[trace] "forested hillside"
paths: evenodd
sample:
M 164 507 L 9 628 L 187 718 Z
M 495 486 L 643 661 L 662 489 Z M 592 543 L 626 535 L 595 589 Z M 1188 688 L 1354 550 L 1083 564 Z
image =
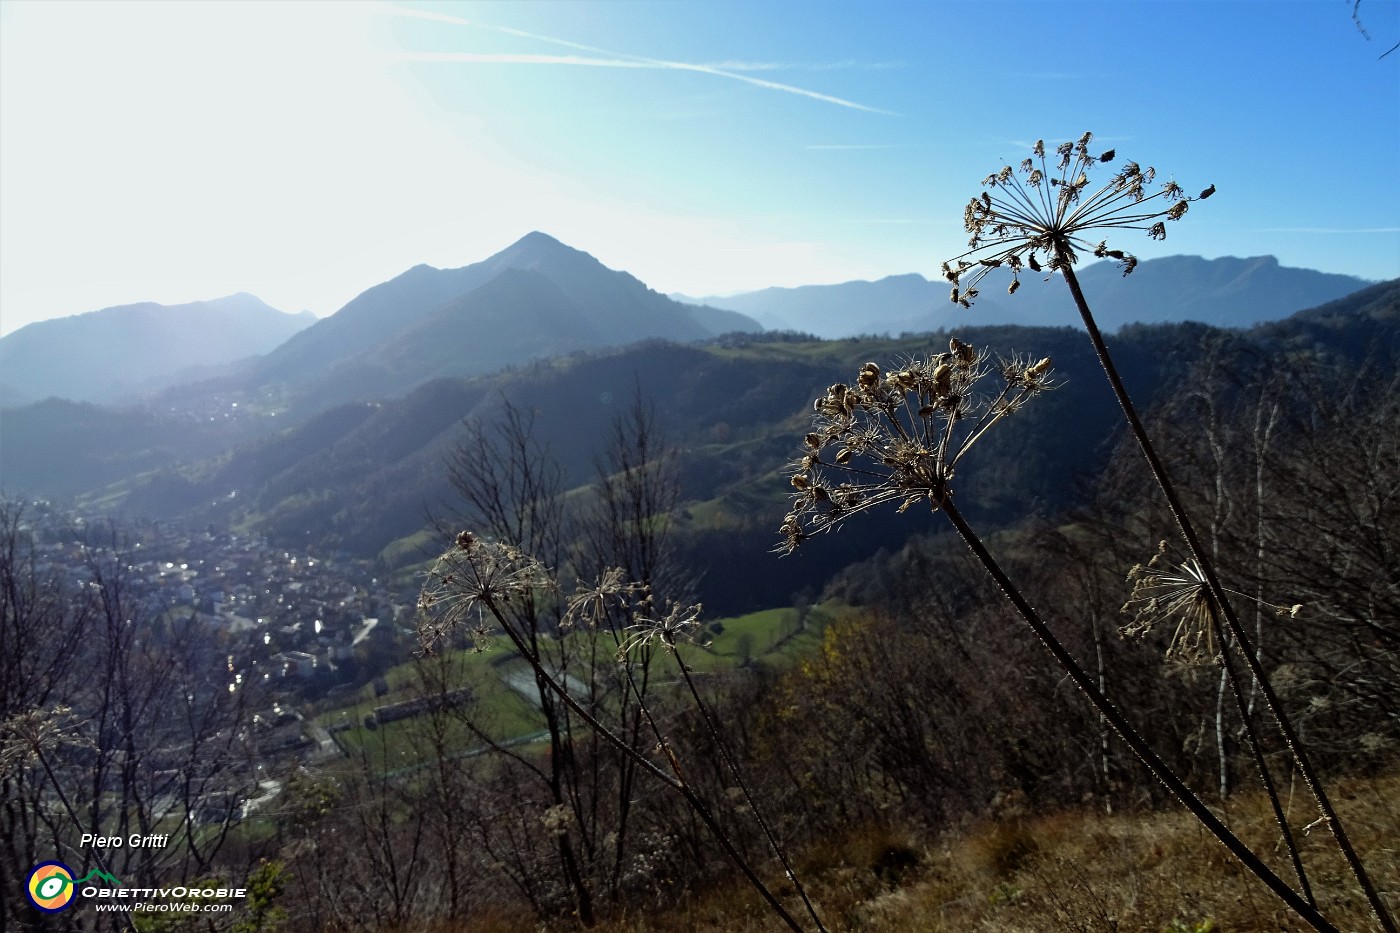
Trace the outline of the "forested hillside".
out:
M 606 436 L 638 400 L 655 413 L 658 431 L 676 451 L 679 512 L 675 544 L 694 568 L 705 603 L 720 612 L 744 612 L 789 603 L 795 593 L 820 589 L 829 575 L 881 545 L 898 544 L 928 522 L 924 517 L 881 518 L 830 537 L 821 548 L 776 562 L 769 555 L 784 513 L 782 472 L 809 420 L 813 398 L 833 382 L 848 381 L 866 360 L 896 361 L 947 345 L 946 333 L 920 336 L 819 342 L 793 335 L 738 335 L 707 345 L 638 344 L 623 350 L 573 356 L 475 379 L 433 381 L 400 398 L 346 405 L 214 459 L 200 459 L 196 447 L 167 466 L 102 493 L 102 502 L 127 514 L 221 522 L 265 535 L 283 545 L 308 543 L 386 562 L 389 570 L 423 561 L 422 532 L 458 507 L 445 471 L 470 428 L 492 424 L 508 406 L 530 414 L 535 436 L 560 467 L 565 488 L 583 487 L 594 479 Z M 1052 358 L 1063 385 L 1016 415 L 1014 430 L 991 435 L 975 454 L 957 492 L 970 517 L 1000 528 L 1031 515 L 1052 516 L 1084 503 L 1094 475 L 1104 468 L 1118 435 L 1115 404 L 1084 341 L 1070 329 L 1000 327 L 959 329 L 959 338 L 1005 355 L 1021 351 Z M 1394 332 L 1397 286 L 1390 282 L 1280 323 L 1227 332 L 1189 324 L 1128 327 L 1114 343 L 1131 392 L 1144 408 L 1165 403 L 1181 386 L 1202 345 L 1216 339 L 1240 357 L 1305 352 L 1333 366 L 1357 366 L 1384 349 Z M 78 434 L 9 449 L 9 464 L 33 457 L 32 471 L 53 481 L 84 472 L 95 480 L 127 461 L 158 463 L 148 441 L 127 454 L 121 445 L 154 432 L 129 429 L 95 450 Z M 40 439 L 60 420 L 49 418 L 30 429 Z M 6 434 L 19 441 L 25 422 Z

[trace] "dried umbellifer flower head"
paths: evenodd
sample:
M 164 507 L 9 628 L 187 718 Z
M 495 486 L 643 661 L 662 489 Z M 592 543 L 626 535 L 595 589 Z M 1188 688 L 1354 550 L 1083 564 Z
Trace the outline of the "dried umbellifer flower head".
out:
M 1170 660 L 1189 665 L 1211 662 L 1217 655 L 1214 600 L 1199 567 L 1192 559 L 1180 564 L 1169 562 L 1166 557 L 1166 546 L 1164 541 L 1147 565 L 1134 565 L 1127 578 L 1133 587 L 1122 611 L 1133 616 L 1133 621 L 1121 628 L 1123 635 L 1143 636 L 1160 627 L 1175 625 L 1165 656 Z
M 479 614 L 471 612 L 479 606 L 492 610 L 493 615 L 554 586 L 553 578 L 535 558 L 508 544 L 480 539 L 467 530 L 456 535 L 453 547 L 442 554 L 427 572 L 418 603 L 420 618 L 417 635 L 424 649 L 431 650 L 454 631 L 466 626 L 479 646 L 485 634 Z
M 1082 250 L 1119 261 L 1126 276 L 1139 262 L 1131 253 L 1109 248 L 1101 241 L 1096 248 L 1086 236 L 1095 230 L 1140 229 L 1157 241 L 1166 237 L 1165 220 L 1178 220 L 1185 215 L 1191 202 L 1212 197 L 1216 186 L 1211 185 L 1194 198 L 1187 197 L 1174 179 L 1151 191 L 1157 170 L 1129 161 L 1099 189 L 1089 192 L 1090 176 L 1095 168 L 1117 159 L 1113 148 L 1096 155 L 1089 149 L 1093 134 L 1085 133 L 1077 142 L 1060 144 L 1053 164 L 1047 161 L 1044 141 L 1038 141 L 1017 172 L 1008 166 L 982 180 L 987 190 L 970 200 L 964 211 L 964 225 L 970 236 L 967 251 L 942 264 L 943 275 L 953 286 L 950 299 L 967 308 L 978 294 L 977 286 L 992 269 L 1006 267 L 1013 274 L 1008 293 L 1016 293 L 1021 269 L 1056 271 L 1065 264 L 1074 264 Z
M 17 774 L 41 758 L 44 753 L 55 752 L 62 748 L 91 749 L 96 747 L 92 739 L 81 731 L 81 723 L 71 707 L 59 705 L 50 709 L 36 708 L 26 709 L 0 721 L 0 778 L 7 778 Z
M 854 385 L 836 383 L 814 402 L 815 425 L 804 438 L 804 453 L 790 466 L 794 504 L 779 530 L 784 539 L 778 550 L 789 553 L 814 532 L 828 530 L 853 513 L 885 501 L 898 502 L 900 512 L 923 500 L 936 509 L 952 493 L 948 485 L 960 460 L 989 429 L 1038 394 L 1054 388 L 1050 358 L 1011 357 L 995 367 L 988 365 L 988 355 L 953 337 L 948 350 L 926 359 L 909 359 L 886 372 L 873 362 L 861 366 Z M 1001 376 L 1001 386 L 982 391 L 979 385 L 995 373 Z
M 691 604 L 672 602 L 666 615 L 655 618 L 639 616 L 636 623 L 627 627 L 627 636 L 620 644 L 618 650 L 618 661 L 626 661 L 631 652 L 658 642 L 671 651 L 675 651 L 677 643 L 691 639 L 699 626 L 699 621 L 703 608 L 701 604 Z
M 1157 629 L 1172 626 L 1172 634 L 1166 652 L 1166 659 L 1186 665 L 1209 663 L 1219 655 L 1216 638 L 1217 606 L 1201 568 L 1194 560 L 1175 562 L 1169 559 L 1167 542 L 1163 541 L 1147 564 L 1136 564 L 1128 573 L 1131 592 L 1121 611 L 1134 618 L 1119 630 L 1126 636 L 1144 636 Z M 1301 605 L 1281 606 L 1259 600 L 1234 590 L 1226 591 L 1282 615 L 1297 617 L 1302 609 Z

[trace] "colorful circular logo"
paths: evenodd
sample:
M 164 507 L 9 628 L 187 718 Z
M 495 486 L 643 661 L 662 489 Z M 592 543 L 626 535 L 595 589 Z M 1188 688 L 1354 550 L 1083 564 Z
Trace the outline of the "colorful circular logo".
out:
M 74 878 L 70 869 L 61 862 L 49 861 L 38 864 L 30 873 L 26 887 L 26 892 L 29 899 L 36 908 L 47 913 L 57 913 L 67 908 L 73 901 L 75 890 Z

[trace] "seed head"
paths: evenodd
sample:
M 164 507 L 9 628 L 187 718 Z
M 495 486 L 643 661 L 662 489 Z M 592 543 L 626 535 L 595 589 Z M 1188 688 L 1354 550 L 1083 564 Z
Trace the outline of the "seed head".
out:
M 83 723 L 69 706 L 57 706 L 50 709 L 36 707 L 20 711 L 0 721 L 0 779 L 9 779 L 41 760 L 44 754 L 55 752 L 65 747 L 86 750 L 96 748 L 95 744 L 83 730 Z
M 1122 611 L 1134 619 L 1119 630 L 1124 636 L 1144 636 L 1158 627 L 1175 626 L 1166 652 L 1167 659 L 1187 666 L 1210 662 L 1219 655 L 1216 641 L 1217 603 L 1199 565 L 1194 559 L 1176 563 L 1169 559 L 1165 540 L 1146 565 L 1135 565 L 1127 576 L 1133 587 Z M 1302 610 L 1302 605 L 1278 606 L 1227 588 L 1228 593 L 1253 602 L 1282 616 L 1296 617 Z
M 969 345 L 961 342 L 955 337 L 951 337 L 949 345 L 950 352 L 956 361 L 964 366 L 968 366 L 974 363 L 977 358 L 977 351 Z
M 1132 616 L 1134 620 L 1120 630 L 1125 635 L 1143 636 L 1159 627 L 1175 623 L 1166 654 L 1167 659 L 1186 665 L 1195 665 L 1211 661 L 1217 656 L 1215 626 L 1215 603 L 1199 566 L 1193 559 L 1179 564 L 1167 561 L 1166 543 L 1162 541 L 1158 551 L 1147 564 L 1134 566 L 1127 577 L 1133 588 L 1121 611 Z
M 985 353 L 953 337 L 947 351 L 926 359 L 909 359 L 882 376 L 879 366 L 869 362 L 860 369 L 854 387 L 839 382 L 814 402 L 815 426 L 804 438 L 804 452 L 792 465 L 793 506 L 779 530 L 784 539 L 778 550 L 790 552 L 812 533 L 832 528 L 853 513 L 885 501 L 899 502 L 899 512 L 925 500 L 936 510 L 951 492 L 949 485 L 958 462 L 991 427 L 1039 393 L 1055 388 L 1050 360 L 1013 357 L 992 368 Z M 995 372 L 1001 375 L 1001 385 L 982 390 Z
M 625 611 L 632 605 L 646 604 L 650 597 L 650 591 L 646 585 L 629 581 L 623 568 L 607 568 L 594 583 L 586 585 L 581 583 L 575 593 L 570 599 L 560 623 L 560 628 L 569 628 L 581 623 L 593 629 L 610 623 L 610 610 L 615 609 Z
M 558 804 L 545 810 L 541 817 L 541 822 L 548 833 L 553 836 L 559 837 L 566 836 L 574 822 L 574 815 L 571 809 L 565 804 Z
M 1007 292 L 1014 294 L 1019 286 L 1019 272 L 1023 263 L 1035 272 L 1043 271 L 1036 252 L 1049 256 L 1047 267 L 1051 273 L 1077 262 L 1079 252 L 1093 248 L 1087 234 L 1095 230 L 1144 229 L 1152 239 L 1165 239 L 1163 219 L 1178 220 L 1186 213 L 1190 202 L 1207 198 L 1216 193 L 1213 184 L 1195 198 L 1187 198 L 1175 180 L 1164 183 L 1155 193 L 1148 188 L 1156 176 L 1156 169 L 1128 161 L 1102 187 L 1089 193 L 1093 169 L 1117 159 L 1113 148 L 1096 155 L 1088 150 L 1093 134 L 1085 133 L 1077 142 L 1066 142 L 1055 148 L 1056 162 L 1047 164 L 1044 142 L 1039 140 L 1016 173 L 1008 165 L 984 179 L 985 190 L 964 208 L 964 227 L 970 235 L 968 250 L 942 265 L 943 276 L 953 285 L 950 301 L 968 308 L 977 296 L 977 285 L 993 268 L 1008 267 L 1013 275 Z M 1094 255 L 1119 261 L 1126 276 L 1138 263 L 1132 254 L 1100 244 Z
M 624 663 L 631 652 L 658 641 L 667 648 L 675 652 L 677 642 L 690 640 L 699 625 L 699 619 L 703 608 L 701 604 L 685 604 L 672 602 L 665 616 L 659 618 L 639 617 L 636 623 L 627 629 L 628 635 L 618 647 L 618 660 Z
M 441 555 L 428 571 L 418 601 L 420 613 L 418 632 L 420 642 L 426 650 L 431 650 L 454 630 L 467 625 L 478 645 L 485 634 L 483 615 L 471 611 L 481 606 L 495 615 L 533 599 L 539 592 L 553 589 L 553 579 L 538 561 L 514 546 L 480 539 L 465 530 L 456 536 L 453 547 Z

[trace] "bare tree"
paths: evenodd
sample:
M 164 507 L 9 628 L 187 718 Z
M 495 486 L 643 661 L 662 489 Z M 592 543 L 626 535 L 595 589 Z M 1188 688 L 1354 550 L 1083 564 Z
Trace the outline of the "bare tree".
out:
M 564 559 L 567 534 L 560 468 L 533 434 L 533 417 L 506 401 L 500 422 L 492 426 L 471 425 L 450 466 L 449 477 L 463 504 L 459 519 L 474 532 L 500 540 L 538 557 L 545 565 L 558 568 Z M 580 759 L 570 713 L 540 677 L 536 677 L 533 698 L 545 724 L 550 750 L 545 766 L 521 768 L 521 777 L 544 784 L 551 807 L 563 807 L 577 815 L 596 811 L 585 778 L 591 768 Z M 555 836 L 559 870 L 582 922 L 593 923 L 595 893 L 586 872 L 600 837 L 590 832 L 591 823 L 581 821 Z M 572 645 L 559 637 L 561 614 L 558 604 L 529 598 L 519 605 L 517 622 L 531 653 L 562 676 L 569 676 Z M 588 678 L 590 704 L 601 703 Z M 518 765 L 522 761 L 516 756 L 509 756 Z
M 152 881 L 189 878 L 228 868 L 215 860 L 255 782 L 242 738 L 251 690 L 232 690 L 215 680 L 221 665 L 216 640 L 195 620 L 180 622 L 162 617 L 161 607 L 137 595 L 127 553 L 114 529 L 100 524 L 64 541 L 64 564 L 42 573 L 20 509 L 6 504 L 0 511 L 0 584 L 3 588 L 3 619 L 0 623 L 0 713 L 4 758 L 0 771 L 0 832 L 14 866 L 57 856 L 68 859 L 82 875 L 96 867 L 120 877 Z M 161 843 L 103 848 L 78 844 L 82 836 L 160 839 Z M 119 914 L 88 918 L 92 923 L 125 925 Z M 7 878 L 6 903 L 20 896 Z
M 4 901 L 4 917 L 18 919 L 25 903 L 20 868 L 55 856 L 72 832 L 71 816 L 64 809 L 52 779 L 59 754 L 73 726 L 70 691 L 83 642 L 97 614 L 97 606 L 86 592 L 73 593 L 57 568 L 42 568 L 34 550 L 33 534 L 21 505 L 0 499 L 0 843 L 5 857 L 0 859 L 0 896 Z

